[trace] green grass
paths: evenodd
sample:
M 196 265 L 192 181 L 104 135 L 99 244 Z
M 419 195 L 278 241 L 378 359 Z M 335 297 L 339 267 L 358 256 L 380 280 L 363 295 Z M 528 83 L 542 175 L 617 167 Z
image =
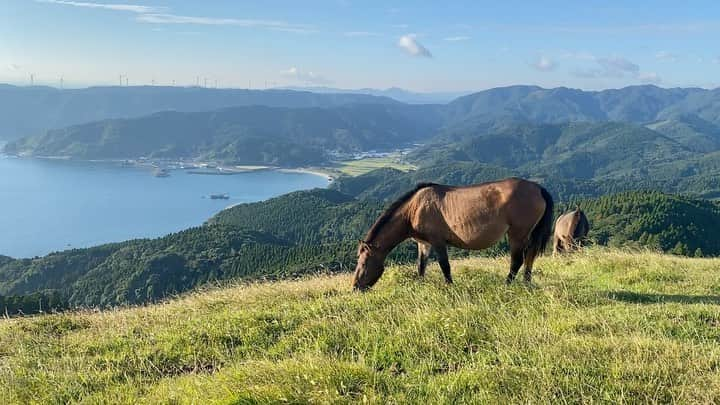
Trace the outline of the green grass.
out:
M 410 267 L 390 267 L 374 290 L 364 294 L 350 292 L 348 275 L 314 277 L 303 280 L 230 287 L 195 293 L 159 305 L 101 312 L 82 312 L 0 320 L 0 397 L 3 403 L 306 403 L 463 403 L 666 402 L 689 403 L 720 403 L 720 259 L 690 259 L 644 252 L 593 249 L 573 256 L 538 259 L 535 285 L 503 285 L 508 258 L 486 259 L 475 258 L 454 262 L 456 285 L 446 287 L 434 265 L 425 280 L 419 280 Z
M 356 160 L 337 162 L 337 169 L 340 173 L 351 176 L 358 176 L 380 168 L 394 168 L 405 172 L 416 169 L 416 166 L 402 161 L 399 155 L 389 155 L 391 156 L 376 158 L 367 158 Z

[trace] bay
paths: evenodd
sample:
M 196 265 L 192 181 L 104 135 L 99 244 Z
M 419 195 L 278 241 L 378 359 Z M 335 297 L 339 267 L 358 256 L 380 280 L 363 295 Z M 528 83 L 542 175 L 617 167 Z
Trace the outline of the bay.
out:
M 269 170 L 249 172 L 231 175 L 207 175 L 189 174 L 182 170 L 172 170 L 169 177 L 154 177 L 149 169 L 134 167 L 123 167 L 116 163 L 63 161 L 19 158 L 0 156 L 0 254 L 17 258 L 39 256 L 55 251 L 139 238 L 156 237 L 200 225 L 214 214 L 229 206 L 240 203 L 259 201 L 293 191 L 328 186 L 326 177 L 312 174 Z M 226 194 L 230 199 L 209 199 L 210 194 Z

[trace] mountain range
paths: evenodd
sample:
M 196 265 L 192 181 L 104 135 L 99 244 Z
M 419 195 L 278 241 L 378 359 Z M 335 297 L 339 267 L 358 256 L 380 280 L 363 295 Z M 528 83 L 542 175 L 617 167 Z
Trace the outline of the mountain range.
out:
M 48 130 L 38 135 L 11 142 L 4 148 L 7 153 L 36 156 L 64 156 L 80 159 L 135 158 L 142 156 L 174 158 L 201 158 L 241 164 L 271 164 L 283 166 L 327 164 L 331 157 L 327 151 L 350 152 L 377 149 L 391 150 L 414 143 L 426 143 L 430 145 L 413 154 L 420 165 L 429 157 L 428 150 L 441 150 L 439 158 L 480 161 L 513 168 L 542 168 L 541 172 L 584 178 L 616 174 L 641 162 L 653 166 L 670 164 L 674 161 L 698 160 L 720 148 L 720 89 L 665 89 L 653 86 L 638 86 L 594 92 L 563 88 L 545 89 L 534 86 L 513 86 L 487 90 L 458 98 L 447 104 L 406 104 L 384 97 L 356 94 L 318 94 L 288 90 L 243 91 L 190 88 L 107 88 L 89 89 L 121 105 L 110 93 L 124 94 L 128 103 L 115 114 L 133 115 L 142 107 L 148 109 L 172 105 L 182 109 L 197 108 L 200 112 L 163 112 L 137 118 L 115 118 Z M 249 105 L 202 111 L 224 103 L 244 103 Z M 72 112 L 78 113 L 71 102 L 61 108 Z M 103 115 L 101 102 L 94 114 Z M 88 95 L 79 90 L 78 100 Z
M 192 112 L 211 111 L 230 107 L 260 105 L 274 107 L 328 107 L 356 103 L 393 104 L 395 100 L 361 94 L 319 94 L 306 91 L 271 90 L 221 89 L 194 87 L 139 86 L 135 87 L 94 87 L 79 89 L 60 89 L 42 86 L 22 87 L 0 84 L 0 140 L 9 140 L 27 136 L 39 135 L 48 130 L 113 118 L 134 118 L 165 111 Z

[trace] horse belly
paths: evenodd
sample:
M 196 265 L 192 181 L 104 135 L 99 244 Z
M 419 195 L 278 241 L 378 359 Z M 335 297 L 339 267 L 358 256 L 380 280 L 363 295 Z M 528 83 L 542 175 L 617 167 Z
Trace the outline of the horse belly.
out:
M 455 233 L 457 240 L 452 243 L 454 246 L 466 249 L 477 250 L 489 248 L 499 241 L 505 234 L 508 229 L 507 224 L 501 223 L 483 223 L 479 224 L 474 224 L 461 227 L 461 229 Z

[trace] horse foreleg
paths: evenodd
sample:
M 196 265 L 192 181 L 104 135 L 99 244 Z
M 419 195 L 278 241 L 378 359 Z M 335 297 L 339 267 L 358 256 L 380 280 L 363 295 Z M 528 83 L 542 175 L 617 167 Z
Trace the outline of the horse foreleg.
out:
M 440 246 L 442 247 L 435 246 L 434 248 L 438 257 L 438 261 L 443 273 L 446 283 L 450 284 L 452 283 L 451 270 L 446 246 Z
M 418 274 L 420 277 L 424 277 L 427 263 L 431 248 L 431 245 L 423 242 L 417 242 L 418 248 L 418 257 L 417 261 L 418 269 Z
M 553 237 L 553 254 L 554 256 L 562 252 L 559 250 L 561 249 L 560 242 L 560 238 L 555 235 Z

